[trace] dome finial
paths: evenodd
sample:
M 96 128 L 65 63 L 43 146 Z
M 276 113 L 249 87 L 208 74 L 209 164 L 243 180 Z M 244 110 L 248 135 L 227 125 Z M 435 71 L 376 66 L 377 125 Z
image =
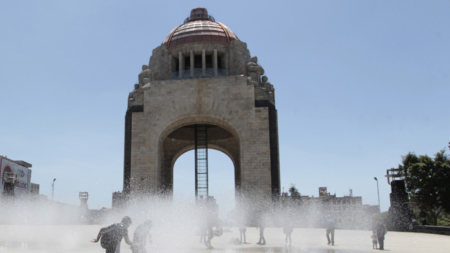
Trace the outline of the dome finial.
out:
M 210 19 L 209 18 L 208 12 L 206 8 L 194 8 L 196 9 L 192 9 L 190 15 L 190 20 L 206 19 Z

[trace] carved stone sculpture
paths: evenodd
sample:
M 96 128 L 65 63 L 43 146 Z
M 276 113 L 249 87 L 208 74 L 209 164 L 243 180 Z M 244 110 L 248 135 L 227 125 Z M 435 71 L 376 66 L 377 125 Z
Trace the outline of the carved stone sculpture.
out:
M 148 79 L 148 81 L 147 83 L 151 82 L 152 78 L 152 73 L 149 67 L 150 66 L 144 65 L 142 67 L 142 71 L 139 75 L 138 77 L 139 79 L 139 84 L 142 85 L 147 84 L 144 81 L 144 79 Z
M 247 85 L 252 85 L 252 81 L 251 77 L 247 77 Z
M 266 89 L 267 89 L 267 86 L 271 84 L 268 82 L 268 78 L 267 76 L 263 76 L 262 79 L 261 88 Z
M 266 89 L 271 93 L 275 92 L 274 91 L 274 88 L 272 84 L 271 83 L 267 83 Z
M 268 78 L 267 76 L 263 76 L 262 79 L 261 88 L 265 89 L 268 95 L 270 101 L 275 102 L 274 99 L 275 99 L 274 94 L 274 89 L 273 85 L 269 82 L 268 83 Z
M 252 58 L 251 58 L 249 62 L 247 63 L 247 67 L 248 75 L 251 77 L 252 81 L 257 83 L 258 85 L 260 82 L 260 77 L 263 73 L 264 75 L 264 70 L 261 65 L 260 66 L 257 62 L 258 60 L 256 56 Z

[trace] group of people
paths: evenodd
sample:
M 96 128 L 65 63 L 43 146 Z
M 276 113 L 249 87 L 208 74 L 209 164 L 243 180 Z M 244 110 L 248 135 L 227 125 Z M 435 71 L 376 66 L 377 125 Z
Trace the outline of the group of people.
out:
M 123 238 L 127 244 L 130 245 L 133 253 L 146 253 L 146 247 L 147 241 L 151 244 L 151 235 L 150 231 L 152 227 L 152 222 L 149 220 L 147 220 L 136 228 L 135 233 L 134 231 L 133 241 L 130 241 L 128 234 L 128 228 L 132 223 L 131 217 L 125 216 L 120 223 L 116 223 L 104 228 L 100 229 L 96 239 L 90 241 L 96 243 L 100 241 L 102 246 L 106 251 L 106 253 L 120 253 L 120 245 Z
M 387 231 L 386 227 L 380 218 L 376 223 L 373 228 L 372 235 L 372 239 L 373 249 L 385 250 L 384 249 L 384 243 L 385 235 Z M 334 245 L 334 241 L 335 229 L 336 224 L 335 220 L 331 218 L 328 214 L 327 218 L 325 226 L 326 226 L 326 236 L 328 241 L 328 245 Z M 378 246 L 379 243 L 379 248 Z
M 106 251 L 106 253 L 120 253 L 120 245 L 123 238 L 127 244 L 130 245 L 133 253 L 147 253 L 146 248 L 147 240 L 151 245 L 151 235 L 150 231 L 152 227 L 152 222 L 147 220 L 136 228 L 133 238 L 131 242 L 128 235 L 128 228 L 132 223 L 131 217 L 125 216 L 120 223 L 116 223 L 104 228 L 100 229 L 96 239 L 90 241 L 96 243 L 100 241 L 102 246 Z M 372 238 L 373 248 L 375 249 L 384 250 L 384 243 L 385 235 L 387 231 L 385 226 L 381 220 L 378 220 L 376 224 L 373 228 Z M 328 241 L 328 245 L 334 245 L 334 239 L 336 223 L 334 219 L 327 215 L 325 226 L 326 226 L 326 236 Z M 205 228 L 201 235 L 200 242 L 203 242 L 208 248 L 212 248 L 211 244 L 211 240 L 214 236 L 213 228 L 209 223 L 206 230 Z M 283 231 L 286 236 L 285 240 L 287 245 L 291 246 L 292 241 L 291 236 L 293 229 L 292 224 L 286 223 L 283 228 Z M 266 242 L 264 235 L 265 226 L 263 222 L 261 222 L 258 227 L 260 234 L 259 240 L 256 244 L 265 246 Z M 243 225 L 239 227 L 240 234 L 240 238 L 239 242 L 242 244 L 248 244 L 246 241 L 246 227 Z
M 373 229 L 372 240 L 374 250 L 375 249 L 384 250 L 384 243 L 385 235 L 387 232 L 386 226 L 384 224 L 381 220 L 378 220 L 378 221 Z M 378 246 L 377 244 L 379 244 L 379 248 Z
M 285 235 L 286 246 L 291 246 L 292 241 L 291 236 L 291 235 L 293 231 L 293 227 L 291 223 L 286 223 L 283 228 L 283 232 Z M 258 230 L 259 228 L 259 241 L 255 244 L 262 245 L 266 245 L 265 235 L 264 237 L 265 226 L 263 222 L 260 222 L 259 226 L 255 228 Z M 237 240 L 232 239 L 234 245 L 236 240 L 240 244 L 249 244 L 246 240 L 246 229 L 245 225 L 241 225 L 239 228 L 240 235 L 240 239 L 235 239 Z

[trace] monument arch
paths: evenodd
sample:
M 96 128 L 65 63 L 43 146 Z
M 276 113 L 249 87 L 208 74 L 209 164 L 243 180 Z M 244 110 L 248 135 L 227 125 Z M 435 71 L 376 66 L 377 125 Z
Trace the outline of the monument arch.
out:
M 160 171 L 161 178 L 159 179 L 161 192 L 171 192 L 173 188 L 173 167 L 177 158 L 186 152 L 195 149 L 195 125 L 205 125 L 208 129 L 208 149 L 215 149 L 224 153 L 232 160 L 235 171 L 235 188 L 240 190 L 240 165 L 239 161 L 240 153 L 240 146 L 238 134 L 233 128 L 223 121 L 215 118 L 201 116 L 189 117 L 177 121 L 166 127 L 159 139 L 160 158 L 161 162 Z
M 280 193 L 280 182 L 277 113 L 275 105 L 275 89 L 264 74 L 264 70 L 255 56 L 251 57 L 247 44 L 243 42 L 225 25 L 217 21 L 203 8 L 198 8 L 191 11 L 191 15 L 179 26 L 172 30 L 160 46 L 154 49 L 148 65 L 144 65 L 132 92 L 128 95 L 128 106 L 125 123 L 124 194 L 130 196 L 161 194 L 171 194 L 173 187 L 173 167 L 176 160 L 181 154 L 193 148 L 212 148 L 224 152 L 232 159 L 235 169 L 235 186 L 240 196 L 252 196 L 256 194 L 265 199 L 277 199 Z

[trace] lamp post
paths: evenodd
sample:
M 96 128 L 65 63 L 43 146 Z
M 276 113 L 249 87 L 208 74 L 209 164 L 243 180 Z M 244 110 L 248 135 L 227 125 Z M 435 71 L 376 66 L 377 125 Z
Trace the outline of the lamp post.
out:
M 380 204 L 379 189 L 378 181 L 377 177 L 373 177 L 375 178 L 373 179 L 377 181 L 377 187 L 378 199 L 379 213 L 381 213 Z
M 56 180 L 56 179 L 55 177 L 52 183 L 52 202 L 54 198 L 54 183 Z

